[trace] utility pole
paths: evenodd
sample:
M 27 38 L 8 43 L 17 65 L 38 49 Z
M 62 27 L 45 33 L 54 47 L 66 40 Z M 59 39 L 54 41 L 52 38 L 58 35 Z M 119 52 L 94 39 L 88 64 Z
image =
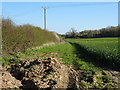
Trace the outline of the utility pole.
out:
M 42 7 L 44 11 L 44 30 L 46 30 L 46 10 L 47 8 L 46 7 Z
M 44 28 L 46 31 L 46 8 L 44 8 Z

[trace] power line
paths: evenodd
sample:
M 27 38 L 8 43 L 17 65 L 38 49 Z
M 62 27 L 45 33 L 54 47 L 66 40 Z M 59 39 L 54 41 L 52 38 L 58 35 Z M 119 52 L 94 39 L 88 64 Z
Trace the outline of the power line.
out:
M 114 4 L 110 2 L 107 3 L 107 2 L 104 3 L 93 3 L 81 4 L 76 4 L 64 5 L 51 6 L 47 6 L 50 8 L 54 8 L 65 7 L 77 7 L 86 6 L 97 5 L 101 5 Z
M 29 14 L 33 13 L 34 10 L 34 14 L 36 11 L 37 13 L 39 9 L 34 9 L 32 10 L 27 10 L 23 12 L 15 14 L 11 14 L 10 16 L 18 17 L 22 16 L 31 15 Z M 43 13 L 41 12 L 40 12 L 41 14 Z M 18 9 L 18 11 L 19 11 L 19 10 Z
M 91 6 L 91 5 L 108 5 L 108 4 L 114 4 L 110 2 L 99 3 L 97 2 L 97 3 L 94 2 L 94 3 L 85 3 L 85 4 L 83 3 L 82 4 L 57 5 L 57 6 L 47 6 L 47 7 L 44 6 L 44 7 L 42 7 L 44 11 L 44 28 L 46 30 L 46 24 L 47 22 L 46 22 L 47 19 L 46 19 L 46 11 L 48 8 L 60 8 L 60 7 L 81 7 L 81 6 Z M 24 12 L 20 14 L 17 15 L 11 15 L 15 17 L 23 16 L 28 14 L 33 13 L 31 10 L 30 11 L 27 11 L 27 13 L 26 12 L 25 13 Z M 34 12 L 39 10 L 33 10 Z M 42 12 L 41 12 L 43 14 Z M 23 14 L 24 13 L 24 14 Z
M 63 5 L 52 6 L 42 7 L 43 8 L 48 8 L 46 9 L 50 8 L 54 8 L 65 7 L 79 7 L 84 6 L 97 5 L 101 5 L 114 4 L 110 2 L 105 2 L 103 3 L 99 2 L 101 3 L 96 2 L 98 3 L 93 3 L 81 4 L 77 4 Z M 38 9 L 36 10 L 37 9 L 33 10 L 29 10 L 25 12 L 17 14 L 11 15 L 17 17 L 27 15 L 34 12 L 31 11 L 37 12 L 35 11 L 38 11 Z M 23 15 L 23 13 L 24 13 L 24 14 Z
M 67 5 L 55 6 L 42 7 L 44 11 L 44 30 L 46 30 L 46 11 L 48 8 L 52 8 L 63 7 L 74 7 L 83 6 L 94 5 L 98 5 L 98 3 L 91 3 L 89 4 L 75 4 Z M 107 5 L 105 4 L 112 4 L 110 3 L 99 3 L 103 5 L 103 4 Z

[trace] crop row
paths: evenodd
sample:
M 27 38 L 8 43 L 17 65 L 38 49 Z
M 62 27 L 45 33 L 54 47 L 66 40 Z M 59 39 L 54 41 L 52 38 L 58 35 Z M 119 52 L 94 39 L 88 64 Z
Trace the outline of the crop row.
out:
M 65 40 L 71 43 L 76 44 L 77 44 L 82 52 L 83 53 L 87 55 L 85 56 L 91 57 L 93 62 L 96 62 L 103 65 L 104 66 L 105 66 L 117 69 L 118 71 L 120 67 L 120 58 L 118 50 L 119 49 L 118 38 L 93 38 L 91 39 L 69 39 Z

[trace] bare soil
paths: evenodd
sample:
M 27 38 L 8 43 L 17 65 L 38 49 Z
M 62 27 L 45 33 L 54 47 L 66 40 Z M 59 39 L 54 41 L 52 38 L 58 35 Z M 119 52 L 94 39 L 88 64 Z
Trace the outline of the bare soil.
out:
M 2 70 L 2 76 L 1 80 L 2 82 L 0 86 L 1 86 L 0 88 L 18 88 L 24 90 L 29 89 L 27 88 L 32 88 L 37 89 L 37 90 L 41 88 L 54 89 L 58 88 L 61 89 L 67 89 L 71 88 L 76 90 L 78 89 L 82 89 L 86 87 L 80 83 L 85 83 L 85 82 L 93 84 L 94 83 L 98 84 L 97 83 L 96 81 L 96 77 L 94 77 L 94 75 L 91 77 L 86 79 L 86 75 L 89 73 L 83 70 L 76 70 L 69 66 L 62 64 L 62 61 L 59 61 L 59 58 L 49 57 L 43 57 L 45 58 L 38 57 L 34 57 L 36 58 L 28 59 L 18 64 L 14 64 L 14 63 L 14 61 L 12 62 L 12 61 L 10 62 L 14 65 L 8 66 L 10 67 L 4 68 Z M 119 82 L 118 76 L 117 76 L 119 72 L 113 71 L 105 71 L 100 75 L 109 75 L 111 78 L 115 83 L 107 84 L 114 87 L 119 87 L 117 86 Z M 91 85 L 91 86 L 87 88 L 96 88 Z M 99 75 L 101 74 L 96 74 Z

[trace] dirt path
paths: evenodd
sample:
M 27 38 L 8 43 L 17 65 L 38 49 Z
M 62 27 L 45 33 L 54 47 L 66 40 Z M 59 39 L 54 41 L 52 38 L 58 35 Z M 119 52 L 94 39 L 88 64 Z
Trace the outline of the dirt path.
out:
M 2 75 L 3 81 L 2 88 L 6 87 L 7 89 L 7 87 L 14 88 L 12 87 L 17 88 L 23 89 L 32 88 L 37 88 L 35 89 L 44 88 L 50 88 L 48 89 L 57 88 L 75 88 L 75 85 L 73 81 L 76 81 L 73 79 L 75 79 L 73 75 L 73 70 L 63 64 L 61 63 L 63 62 L 58 61 L 58 58 L 50 58 L 52 57 L 45 58 L 35 57 L 37 58 L 33 58 L 20 63 L 20 64 L 11 65 L 10 69 L 10 73 L 6 71 L 7 72 L 3 72 L 3 77 Z
M 14 65 L 14 61 L 11 61 L 12 64 L 13 62 L 13 65 L 12 65 L 8 68 L 3 69 L 2 78 L 1 78 L 3 82 L 2 83 L 0 88 L 18 88 L 24 90 L 29 89 L 27 88 L 37 89 L 37 90 L 41 88 L 54 89 L 58 88 L 65 89 L 71 88 L 76 90 L 78 89 L 89 88 L 93 88 L 106 87 L 110 86 L 116 88 L 114 87 L 118 87 L 119 79 L 117 75 L 118 75 L 119 72 L 111 71 L 105 71 L 102 73 L 95 73 L 91 71 L 79 70 L 75 70 L 71 67 L 69 67 L 61 63 L 63 62 L 59 61 L 60 58 L 47 57 L 43 58 L 39 57 L 35 57 L 35 58 L 28 59 L 18 64 L 15 64 Z M 105 78 L 104 80 L 99 83 L 100 80 L 106 75 L 110 76 L 113 81 L 112 83 L 107 81 L 108 79 Z M 101 82 L 106 83 L 108 83 L 104 85 L 101 85 Z M 101 79 L 99 79 L 97 78 L 101 78 Z M 6 69 L 8 70 L 5 70 Z

